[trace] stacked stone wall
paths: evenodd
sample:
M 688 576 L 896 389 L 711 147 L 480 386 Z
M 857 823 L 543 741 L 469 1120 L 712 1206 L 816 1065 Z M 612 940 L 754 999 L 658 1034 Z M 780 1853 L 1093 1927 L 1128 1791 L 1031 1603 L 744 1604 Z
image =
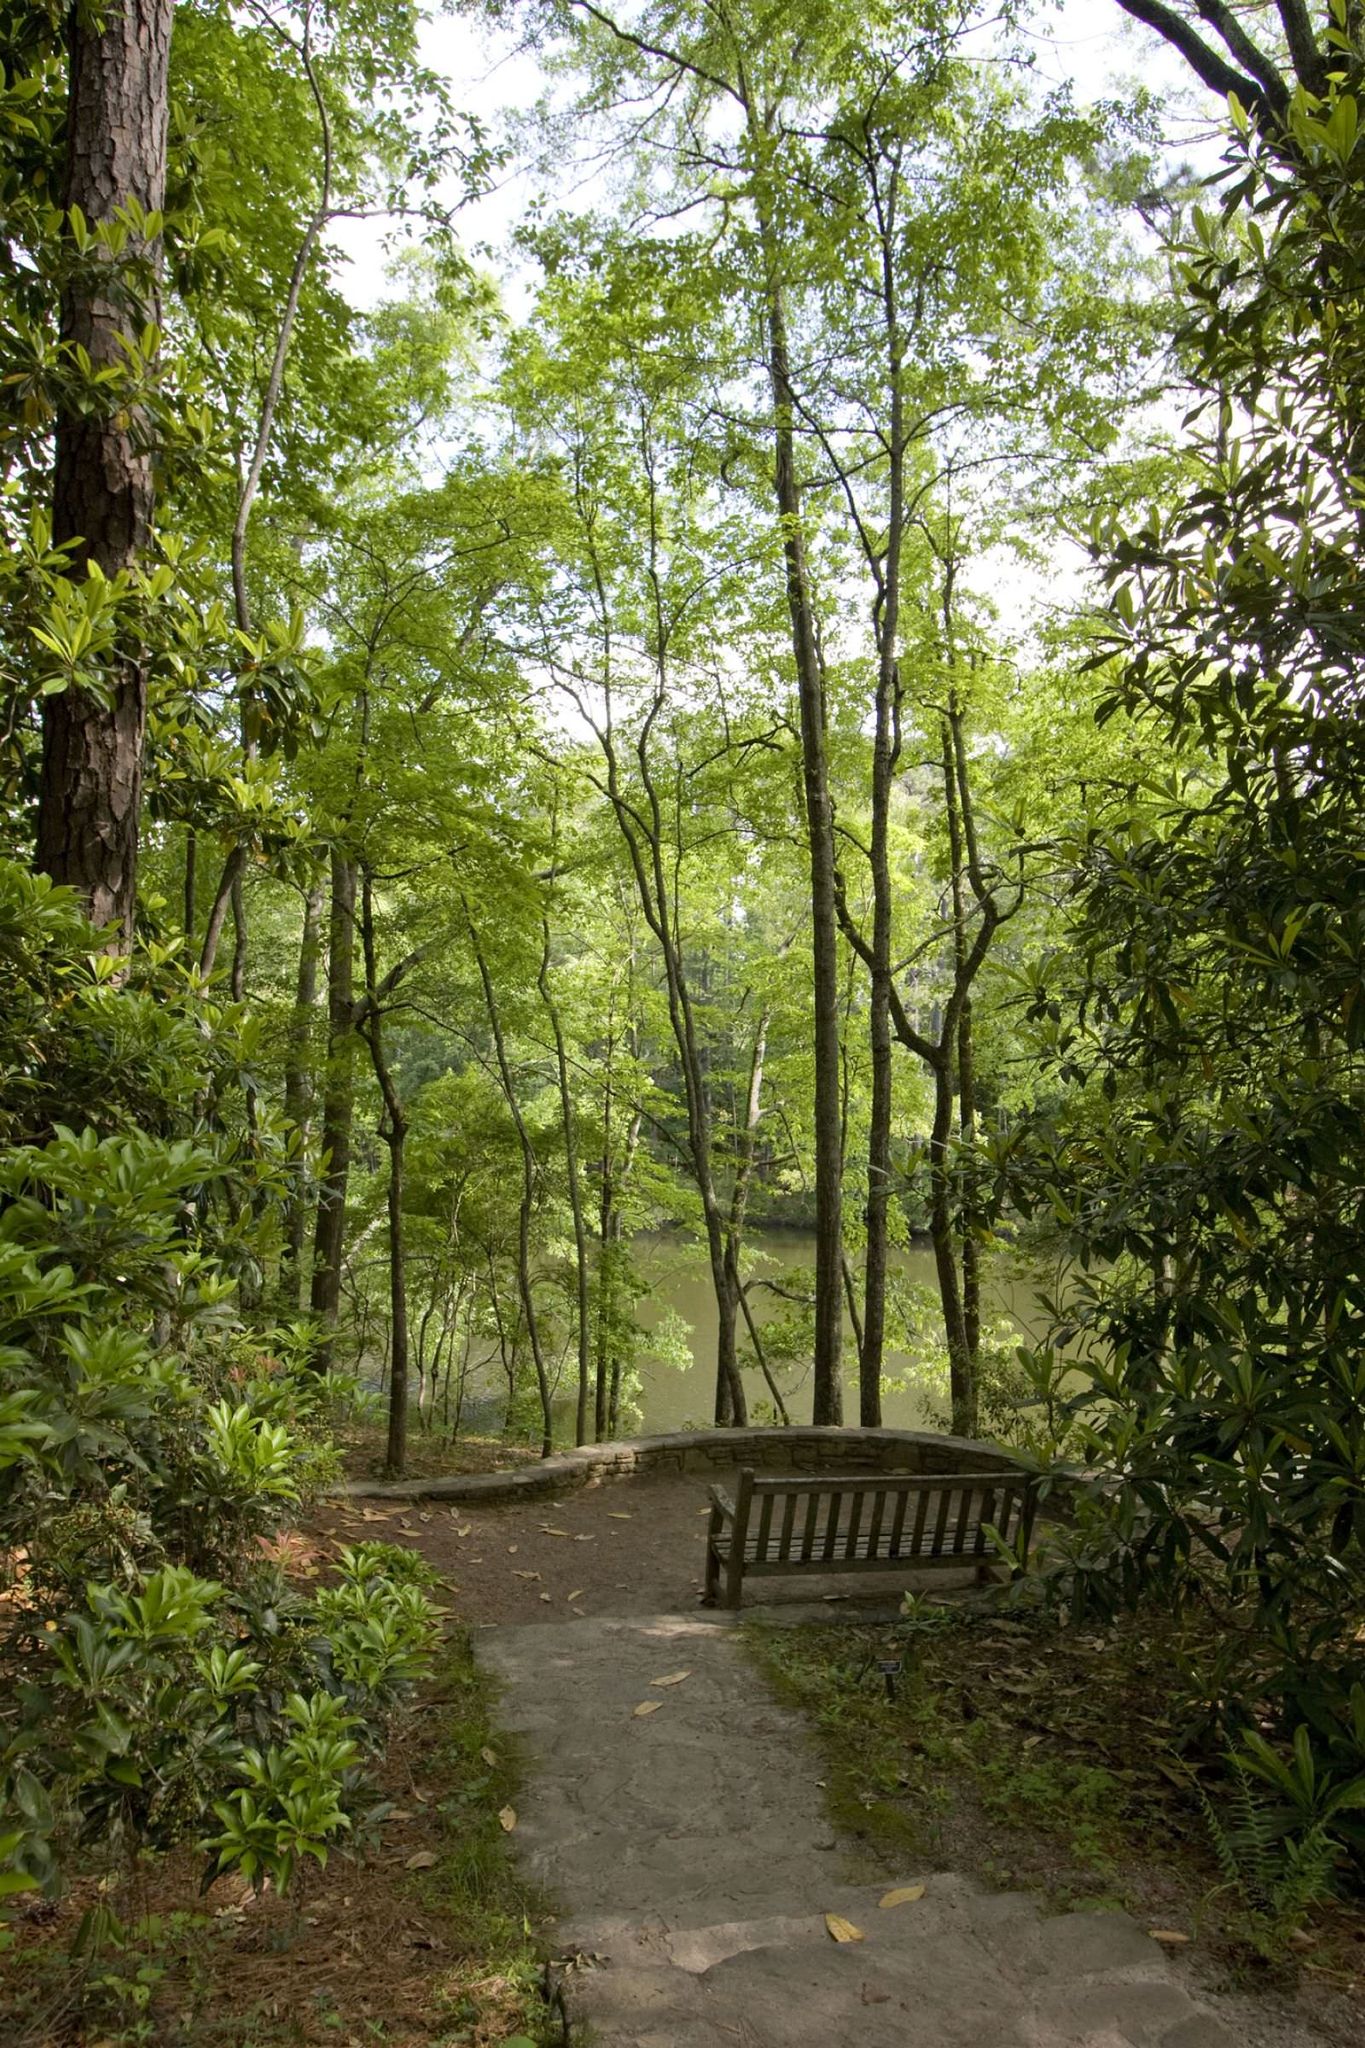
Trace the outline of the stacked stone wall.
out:
M 745 1465 L 769 1472 L 916 1473 L 1016 1470 L 1018 1462 L 992 1445 L 928 1432 L 831 1427 L 712 1429 L 646 1436 L 578 1448 L 503 1472 L 389 1481 L 356 1479 L 336 1490 L 351 1497 L 446 1501 L 488 1505 L 545 1498 L 621 1479 L 659 1473 L 707 1475 Z

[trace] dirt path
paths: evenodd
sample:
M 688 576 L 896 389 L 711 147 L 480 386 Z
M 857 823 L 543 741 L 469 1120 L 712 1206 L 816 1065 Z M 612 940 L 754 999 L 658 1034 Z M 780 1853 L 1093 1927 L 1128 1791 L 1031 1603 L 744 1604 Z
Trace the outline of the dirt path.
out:
M 567 1618 L 689 1612 L 699 1604 L 703 1570 L 708 1486 L 696 1477 L 656 1476 L 579 1491 L 558 1501 L 472 1507 L 360 1498 L 331 1504 L 313 1526 L 347 1542 L 378 1536 L 417 1543 L 449 1583 L 458 1616 L 476 1627 L 551 1622 Z M 804 1578 L 765 1582 L 765 1610 L 821 1605 L 863 1615 L 894 1612 L 902 1589 L 899 1579 Z
M 706 1492 L 699 1480 L 661 1477 L 583 1491 L 554 1503 L 484 1508 L 352 1499 L 327 1513 L 327 1532 L 347 1540 L 378 1535 L 417 1544 L 447 1577 L 456 1613 L 475 1626 L 479 1654 L 502 1686 L 501 1722 L 523 1741 L 528 1771 L 513 1838 L 527 1872 L 562 1911 L 549 1925 L 569 2038 L 611 2048 L 899 2048 L 911 2040 L 965 2048 L 1318 2048 L 1312 2033 L 1266 2022 L 1251 2004 L 1202 1998 L 1126 1913 L 1043 1914 L 1030 1896 L 982 1892 L 952 1870 L 881 1871 L 853 1863 L 824 1814 L 817 1757 L 801 1720 L 774 1701 L 742 1647 L 733 1617 L 699 1609 Z M 766 1583 L 763 1605 L 862 1615 L 892 1607 L 902 1588 L 845 1580 Z

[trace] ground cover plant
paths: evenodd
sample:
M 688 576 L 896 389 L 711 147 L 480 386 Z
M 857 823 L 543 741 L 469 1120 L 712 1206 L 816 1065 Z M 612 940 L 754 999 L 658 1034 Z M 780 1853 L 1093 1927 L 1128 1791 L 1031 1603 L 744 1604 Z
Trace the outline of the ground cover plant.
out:
M 6 2036 L 34 2048 L 61 2041 L 208 2043 L 214 2048 L 262 2048 L 354 2038 L 402 2047 L 435 2039 L 472 2048 L 556 2038 L 540 1990 L 541 1962 L 527 1928 L 541 1904 L 516 1877 L 502 1819 L 518 1796 L 518 1763 L 494 1725 L 494 1706 L 463 1631 L 455 1629 L 441 1646 L 433 1675 L 375 1763 L 367 1811 L 337 1857 L 302 1871 L 288 1895 L 256 1891 L 236 1877 L 200 1896 L 196 1858 L 182 1851 L 136 1868 L 121 1899 L 128 1935 L 121 1947 L 71 1959 L 72 1934 L 98 1883 L 83 1876 L 59 1906 L 25 1928 L 0 1992 Z M 311 1546 L 295 1553 L 295 1567 L 327 1563 Z

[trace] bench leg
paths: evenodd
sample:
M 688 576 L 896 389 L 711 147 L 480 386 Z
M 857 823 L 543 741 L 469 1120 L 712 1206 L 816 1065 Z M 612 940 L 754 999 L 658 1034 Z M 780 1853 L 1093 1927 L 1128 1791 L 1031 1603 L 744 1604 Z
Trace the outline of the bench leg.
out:
M 709 1534 L 706 1551 L 704 1587 L 701 1604 L 708 1607 L 714 1607 L 717 1602 L 719 1587 L 719 1559 Z
M 743 1556 L 738 1553 L 738 1543 L 726 1563 L 723 1605 L 728 1609 L 738 1609 L 741 1605 L 742 1596 Z

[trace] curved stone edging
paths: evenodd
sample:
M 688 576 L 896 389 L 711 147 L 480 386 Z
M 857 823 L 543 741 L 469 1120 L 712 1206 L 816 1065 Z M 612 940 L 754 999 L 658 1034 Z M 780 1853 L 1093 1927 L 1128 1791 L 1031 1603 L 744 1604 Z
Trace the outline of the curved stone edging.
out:
M 930 1432 L 826 1426 L 719 1428 L 640 1437 L 581 1447 L 505 1472 L 389 1481 L 351 1480 L 332 1489 L 334 1497 L 453 1501 L 487 1505 L 535 1499 L 652 1472 L 707 1472 L 739 1463 L 813 1471 L 890 1472 L 1006 1471 L 1024 1469 L 1011 1455 L 985 1443 Z

